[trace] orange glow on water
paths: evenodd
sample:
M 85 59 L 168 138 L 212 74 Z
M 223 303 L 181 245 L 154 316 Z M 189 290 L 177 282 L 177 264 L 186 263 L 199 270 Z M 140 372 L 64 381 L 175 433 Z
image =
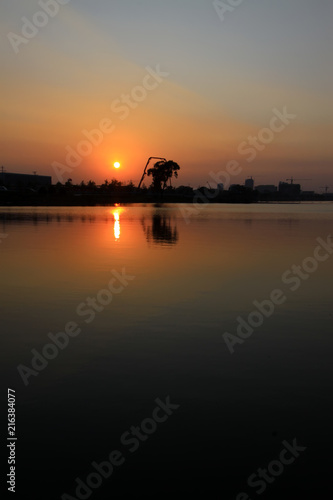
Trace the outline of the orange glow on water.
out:
M 121 232 L 120 223 L 120 216 L 121 210 L 119 209 L 117 209 L 112 212 L 114 217 L 114 233 L 115 241 L 118 241 L 120 237 Z

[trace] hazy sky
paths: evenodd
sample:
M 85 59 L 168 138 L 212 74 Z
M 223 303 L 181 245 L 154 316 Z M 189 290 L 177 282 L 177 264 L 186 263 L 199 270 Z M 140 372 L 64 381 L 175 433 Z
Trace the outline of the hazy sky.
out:
M 9 171 L 45 173 L 57 181 L 56 172 L 77 182 L 92 178 L 98 182 L 116 177 L 120 180 L 138 182 L 148 156 L 159 156 L 176 161 L 182 166 L 177 184 L 189 184 L 195 187 L 208 181 L 214 186 L 210 172 L 224 171 L 229 160 L 238 160 L 241 166 L 241 174 L 232 177 L 232 183 L 243 182 L 246 177 L 253 175 L 257 184 L 276 183 L 289 177 L 313 179 L 302 183 L 303 189 L 318 189 L 327 184 L 333 188 L 332 151 L 332 38 L 333 0 L 226 0 L 216 9 L 212 0 L 58 0 L 12 0 L 1 4 L 2 53 L 1 58 L 1 93 L 2 97 L 1 126 L 1 163 Z M 283 114 L 284 107 L 290 117 L 272 120 L 277 113 Z M 123 166 L 117 171 L 112 167 L 116 160 Z M 249 137 L 261 138 L 249 147 Z M 152 69 L 160 71 L 161 76 L 151 76 Z M 24 17 L 40 26 L 27 25 Z M 103 129 L 91 135 L 86 132 L 98 128 Z M 44 2 L 47 13 L 39 5 Z

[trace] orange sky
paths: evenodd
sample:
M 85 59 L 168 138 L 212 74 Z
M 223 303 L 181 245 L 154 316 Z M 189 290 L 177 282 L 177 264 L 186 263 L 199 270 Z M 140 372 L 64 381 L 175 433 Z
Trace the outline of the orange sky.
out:
M 52 175 L 54 181 L 72 178 L 74 182 L 91 179 L 100 184 L 105 178 L 138 182 L 148 157 L 161 156 L 176 161 L 182 167 L 177 183 L 196 187 L 210 179 L 209 172 L 224 169 L 227 160 L 240 159 L 243 171 L 234 182 L 241 182 L 251 174 L 256 178 L 256 184 L 276 183 L 290 176 L 313 179 L 305 185 L 316 190 L 325 183 L 332 184 L 332 150 L 329 144 L 332 131 L 330 114 L 331 92 L 326 73 L 330 56 L 325 41 L 325 11 L 313 26 L 314 34 L 302 30 L 303 13 L 296 24 L 286 17 L 283 34 L 274 22 L 288 13 L 275 6 L 257 13 L 255 5 L 249 12 L 244 4 L 223 28 L 214 10 L 195 2 L 192 27 L 185 24 L 181 33 L 179 22 L 173 18 L 176 13 L 186 15 L 176 2 L 157 8 L 147 18 L 141 17 L 136 26 L 132 25 L 123 6 L 111 8 L 106 6 L 95 12 L 84 0 L 81 7 L 73 3 L 62 7 L 57 15 L 15 54 L 9 39 L 2 57 L 2 94 L 4 98 L 1 117 L 1 164 L 10 172 L 16 171 Z M 238 150 L 240 145 L 269 125 L 275 107 L 282 111 L 284 107 L 296 117 L 261 150 L 250 163 Z M 14 7 L 3 7 L 2 27 L 5 33 L 20 33 L 23 15 L 32 20 L 37 7 L 20 2 Z M 163 28 L 156 44 L 145 31 L 159 16 L 170 16 L 172 41 Z M 87 140 L 83 132 L 98 129 L 105 118 L 112 122 L 112 130 L 95 136 L 95 144 L 84 144 L 90 154 L 82 154 L 80 143 Z M 75 167 L 66 161 L 67 147 L 80 153 Z M 147 67 L 160 69 L 166 76 L 153 77 Z M 297 41 L 294 54 L 289 54 L 286 48 Z M 118 160 L 123 167 L 117 171 L 111 166 Z M 130 96 L 129 104 L 120 103 Z M 67 168 L 59 170 L 60 163 Z

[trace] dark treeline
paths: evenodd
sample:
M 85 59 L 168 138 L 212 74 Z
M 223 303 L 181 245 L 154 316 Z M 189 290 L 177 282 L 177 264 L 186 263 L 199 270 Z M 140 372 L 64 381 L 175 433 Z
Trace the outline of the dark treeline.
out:
M 92 180 L 75 184 L 69 178 L 66 182 L 45 186 L 17 186 L 13 188 L 0 190 L 0 205 L 5 206 L 84 206 L 107 205 L 118 203 L 140 203 L 145 202 L 150 203 L 161 202 L 174 203 L 248 203 L 290 201 L 325 201 L 332 200 L 331 195 L 327 194 L 318 194 L 300 193 L 292 195 L 278 192 L 274 193 L 260 193 L 255 189 L 251 189 L 241 185 L 234 185 L 227 190 L 214 189 L 202 186 L 196 189 L 184 185 L 177 187 L 167 186 L 163 189 L 157 189 L 153 184 L 147 188 L 144 183 L 139 189 L 132 181 L 124 183 L 116 179 L 106 180 L 99 186 Z
M 59 182 L 49 186 L 18 186 L 9 188 L 5 190 L 0 190 L 0 205 L 25 205 L 84 206 L 105 205 L 117 203 L 175 201 L 180 202 L 184 201 L 189 202 L 193 199 L 194 191 L 191 187 L 183 186 L 176 188 L 168 186 L 161 190 L 156 189 L 154 186 L 146 187 L 144 183 L 139 190 L 132 181 L 124 183 L 115 179 L 110 180 L 105 180 L 101 185 L 97 185 L 92 179 L 87 182 L 82 181 L 77 184 L 73 183 L 72 179 L 69 179 L 63 183 Z

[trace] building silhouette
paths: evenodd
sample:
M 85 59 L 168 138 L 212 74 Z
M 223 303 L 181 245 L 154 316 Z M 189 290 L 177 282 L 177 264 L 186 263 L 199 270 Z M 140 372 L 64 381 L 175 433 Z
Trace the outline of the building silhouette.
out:
M 294 195 L 300 195 L 301 191 L 301 185 L 299 184 L 295 184 L 291 183 L 291 184 L 284 182 L 280 182 L 279 185 L 279 193 L 283 195 L 289 195 L 287 196 Z
M 256 186 L 256 190 L 260 193 L 263 194 L 272 193 L 276 193 L 277 191 L 277 186 L 273 185 L 260 185 Z
M 253 190 L 254 188 L 254 181 L 252 177 L 248 179 L 245 182 L 245 187 L 250 189 Z
M 26 188 L 37 189 L 41 187 L 48 187 L 52 185 L 52 177 L 34 174 L 30 174 L 10 173 L 3 171 L 0 174 L 0 185 L 5 187 L 10 190 L 15 189 Z

